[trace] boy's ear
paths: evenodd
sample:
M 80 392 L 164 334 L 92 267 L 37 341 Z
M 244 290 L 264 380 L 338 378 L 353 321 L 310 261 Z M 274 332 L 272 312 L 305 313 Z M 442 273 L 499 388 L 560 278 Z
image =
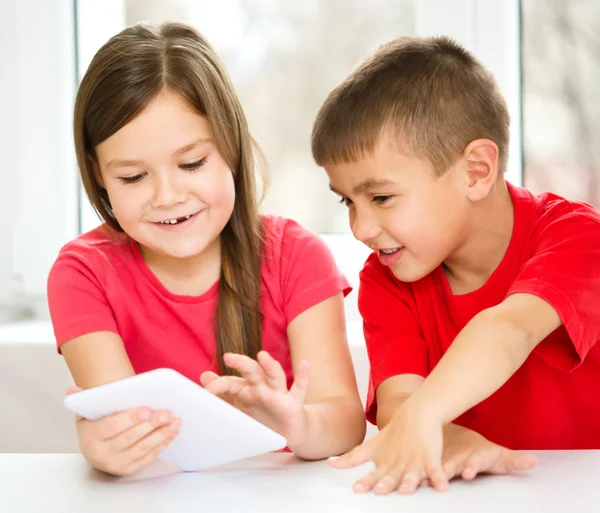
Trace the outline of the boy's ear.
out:
M 100 168 L 98 163 L 96 159 L 93 155 L 89 154 L 88 153 L 87 158 L 88 164 L 91 168 L 93 170 L 94 176 L 96 180 L 101 187 L 105 189 L 105 187 Z
M 498 176 L 498 160 L 499 151 L 497 146 L 493 141 L 486 139 L 477 139 L 468 144 L 464 151 L 464 155 L 466 163 L 468 179 L 468 196 L 470 200 L 477 201 L 486 197 L 495 184 Z

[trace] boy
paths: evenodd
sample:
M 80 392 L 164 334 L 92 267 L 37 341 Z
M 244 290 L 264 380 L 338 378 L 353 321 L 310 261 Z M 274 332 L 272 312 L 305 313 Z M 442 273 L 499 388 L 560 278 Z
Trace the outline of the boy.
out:
M 374 250 L 362 270 L 359 303 L 371 367 L 371 388 L 366 413 L 381 429 L 378 435 L 331 463 L 341 469 L 373 460 L 376 469 L 356 482 L 355 491 L 410 493 L 426 482 L 442 492 L 454 476 L 472 479 L 478 472 L 504 473 L 533 467 L 534 456 L 513 452 L 518 449 L 600 449 L 600 314 L 600 213 L 588 204 L 569 201 L 549 193 L 537 195 L 504 181 L 509 139 L 509 113 L 493 76 L 469 53 L 449 38 L 401 38 L 382 46 L 333 91 L 320 109 L 312 133 L 313 158 L 328 172 L 331 188 L 348 208 L 353 235 Z

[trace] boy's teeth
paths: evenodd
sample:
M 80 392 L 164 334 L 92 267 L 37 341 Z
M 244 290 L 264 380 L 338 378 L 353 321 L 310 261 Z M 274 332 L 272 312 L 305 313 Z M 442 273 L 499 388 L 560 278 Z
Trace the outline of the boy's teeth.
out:
M 393 249 L 383 249 L 380 251 L 384 254 L 390 254 L 394 253 L 399 249 L 397 248 Z

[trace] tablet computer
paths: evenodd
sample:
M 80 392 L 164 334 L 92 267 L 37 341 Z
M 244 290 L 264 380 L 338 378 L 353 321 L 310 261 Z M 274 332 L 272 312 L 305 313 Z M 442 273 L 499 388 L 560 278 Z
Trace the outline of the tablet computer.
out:
M 64 403 L 67 408 L 87 419 L 93 420 L 129 409 L 144 407 L 154 410 L 168 410 L 183 421 L 178 437 L 159 455 L 160 459 L 184 471 L 194 471 L 277 450 L 286 446 L 285 438 L 206 390 L 199 385 L 172 369 L 161 368 L 71 394 L 65 397 Z

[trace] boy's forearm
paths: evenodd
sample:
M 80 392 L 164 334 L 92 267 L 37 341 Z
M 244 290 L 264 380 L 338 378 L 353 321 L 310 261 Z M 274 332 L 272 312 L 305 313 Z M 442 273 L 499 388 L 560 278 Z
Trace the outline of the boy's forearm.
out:
M 298 457 L 309 460 L 316 460 L 325 458 L 330 456 L 343 454 L 362 442 L 365 436 L 366 426 L 363 409 L 360 402 L 346 397 L 337 397 L 318 403 L 305 405 L 307 431 L 303 441 L 297 445 L 290 444 L 289 448 Z
M 444 424 L 450 422 L 472 407 L 488 397 L 504 384 L 523 363 L 535 346 L 528 338 L 527 334 L 510 322 L 484 311 L 473 318 L 458 335 L 444 356 L 419 388 L 411 397 L 411 407 L 426 408 L 429 415 L 435 415 Z

